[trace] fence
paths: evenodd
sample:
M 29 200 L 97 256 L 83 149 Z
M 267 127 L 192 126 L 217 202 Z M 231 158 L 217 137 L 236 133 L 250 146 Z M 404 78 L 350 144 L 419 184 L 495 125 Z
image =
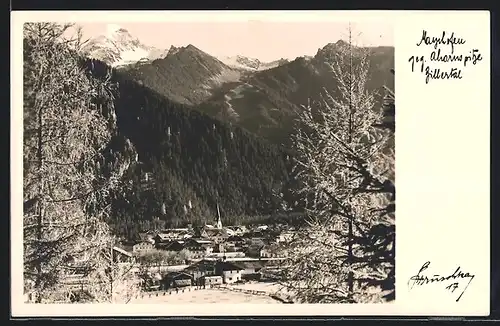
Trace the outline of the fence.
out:
M 174 295 L 183 293 L 188 292 L 212 288 L 212 286 L 208 285 L 206 287 L 200 286 L 189 286 L 177 288 L 172 288 L 165 290 L 152 291 L 142 292 L 139 295 L 135 296 L 135 299 L 149 298 L 170 295 Z

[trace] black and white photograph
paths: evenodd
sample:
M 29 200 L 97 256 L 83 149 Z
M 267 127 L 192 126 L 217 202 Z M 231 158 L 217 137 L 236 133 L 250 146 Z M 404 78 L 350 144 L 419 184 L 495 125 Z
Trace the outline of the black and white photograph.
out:
M 395 75 L 393 26 L 383 21 L 280 22 L 252 20 L 236 22 L 165 22 L 25 22 L 23 26 L 23 262 L 24 303 L 41 304 L 72 303 L 185 304 L 283 304 L 394 303 L 395 297 Z

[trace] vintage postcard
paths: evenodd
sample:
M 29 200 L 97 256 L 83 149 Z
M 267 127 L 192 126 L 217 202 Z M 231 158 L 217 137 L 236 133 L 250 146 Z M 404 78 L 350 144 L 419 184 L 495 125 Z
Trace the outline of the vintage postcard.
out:
M 12 144 L 12 164 L 11 267 L 13 316 L 171 316 L 360 315 L 481 316 L 489 314 L 490 254 L 489 226 L 490 104 L 490 18 L 486 11 L 292 11 L 14 12 L 11 17 Z

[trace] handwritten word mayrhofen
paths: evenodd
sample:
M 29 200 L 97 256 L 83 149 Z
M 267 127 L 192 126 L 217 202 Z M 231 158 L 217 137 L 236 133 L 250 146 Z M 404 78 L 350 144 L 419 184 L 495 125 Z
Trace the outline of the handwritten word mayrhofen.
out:
M 423 44 L 428 45 L 432 45 L 436 49 L 441 45 L 451 45 L 451 52 L 453 55 L 455 45 L 462 45 L 466 43 L 465 39 L 455 37 L 454 32 L 447 36 L 445 31 L 443 31 L 440 37 L 432 37 L 427 36 L 427 31 L 423 29 L 422 36 L 420 42 L 415 45 L 419 46 Z

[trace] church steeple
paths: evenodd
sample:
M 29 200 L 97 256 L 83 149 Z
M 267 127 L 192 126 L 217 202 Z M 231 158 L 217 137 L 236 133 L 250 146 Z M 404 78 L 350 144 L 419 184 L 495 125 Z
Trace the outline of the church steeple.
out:
M 220 214 L 219 206 L 217 203 L 217 220 L 216 225 L 217 229 L 222 229 L 222 224 Z

